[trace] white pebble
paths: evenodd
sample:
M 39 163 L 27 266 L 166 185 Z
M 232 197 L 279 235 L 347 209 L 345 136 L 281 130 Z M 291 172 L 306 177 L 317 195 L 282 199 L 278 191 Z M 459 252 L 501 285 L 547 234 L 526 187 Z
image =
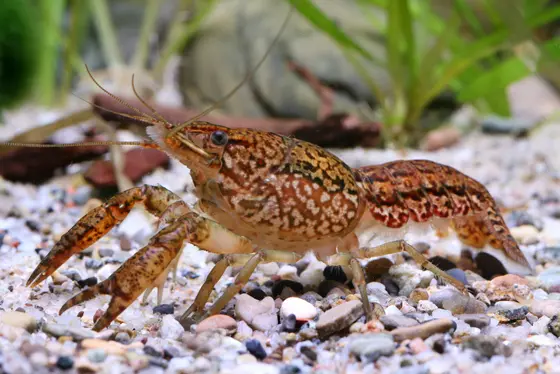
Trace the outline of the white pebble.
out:
M 418 311 L 429 313 L 434 311 L 438 309 L 437 305 L 436 305 L 432 302 L 428 300 L 420 300 L 417 307 Z
M 386 308 L 385 309 L 385 313 L 388 315 L 402 315 L 402 313 L 395 305 L 391 305 Z
M 295 314 L 297 321 L 307 321 L 312 320 L 316 317 L 317 313 L 316 309 L 313 305 L 306 301 L 300 298 L 296 297 L 288 297 L 282 304 L 280 311 L 282 318 L 287 318 L 291 314 Z
M 277 271 L 277 275 L 282 279 L 284 279 L 298 281 L 299 279 L 297 272 L 297 268 L 291 265 L 284 265 Z
M 178 321 L 171 315 L 165 315 L 162 320 L 162 324 L 159 332 L 161 337 L 165 339 L 173 339 L 175 340 L 179 338 L 184 331 L 184 329 Z
M 443 309 L 437 309 L 432 312 L 432 317 L 437 318 L 435 319 L 446 318 L 450 318 L 453 316 L 451 311 L 450 311 Z
M 315 287 L 319 285 L 324 278 L 323 271 L 326 266 L 323 262 L 317 261 L 310 263 L 306 269 L 300 274 L 300 282 L 305 286 L 311 287 Z
M 264 275 L 269 277 L 273 276 L 277 274 L 279 270 L 279 268 L 278 264 L 274 262 L 270 262 L 270 263 L 261 264 L 257 267 L 263 274 Z

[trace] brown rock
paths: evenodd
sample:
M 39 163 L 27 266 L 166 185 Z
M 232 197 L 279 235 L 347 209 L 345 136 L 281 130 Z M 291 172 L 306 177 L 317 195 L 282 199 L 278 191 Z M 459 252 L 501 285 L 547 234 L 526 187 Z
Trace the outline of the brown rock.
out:
M 154 149 L 135 148 L 125 153 L 124 158 L 124 174 L 134 183 L 138 182 L 142 177 L 159 167 L 168 167 L 170 159 L 164 152 Z M 102 160 L 93 163 L 84 176 L 87 181 L 97 187 L 116 187 L 117 183 L 112 162 L 110 161 Z
M 381 276 L 388 273 L 389 269 L 393 266 L 393 262 L 386 258 L 378 258 L 380 259 L 375 259 L 367 263 L 365 267 L 366 279 L 367 277 L 367 282 L 371 282 L 377 279 Z
M 417 338 L 425 339 L 437 333 L 445 333 L 456 326 L 456 325 L 452 320 L 445 318 L 430 321 L 416 326 L 399 328 L 391 331 L 395 341 L 401 342 L 400 341 L 409 340 Z
M 447 127 L 430 131 L 423 140 L 421 145 L 421 149 L 427 151 L 433 151 L 448 147 L 455 144 L 460 140 L 461 136 L 460 130 L 454 127 Z
M 362 301 L 357 300 L 353 300 L 341 304 L 333 308 L 322 314 L 316 324 L 316 328 L 319 336 L 326 337 L 334 333 L 345 329 L 351 326 L 351 324 L 364 314 Z
M 237 330 L 237 323 L 232 317 L 225 315 L 218 314 L 218 315 L 211 316 L 205 319 L 198 324 L 196 328 L 196 333 L 199 334 L 206 331 L 220 329 L 224 329 L 228 335 L 233 335 Z

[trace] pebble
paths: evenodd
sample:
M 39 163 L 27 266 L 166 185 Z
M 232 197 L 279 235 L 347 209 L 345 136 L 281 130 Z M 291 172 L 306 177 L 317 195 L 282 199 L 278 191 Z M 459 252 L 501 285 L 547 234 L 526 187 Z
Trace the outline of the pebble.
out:
M 286 294 L 285 291 L 286 288 L 292 291 L 291 294 L 295 294 L 295 295 L 303 293 L 303 286 L 301 283 L 291 280 L 286 279 L 282 279 L 274 284 L 272 288 L 272 297 L 276 298 L 281 295 Z
M 514 238 L 519 244 L 526 245 L 531 245 L 539 243 L 540 239 L 539 231 L 534 226 L 530 225 L 521 225 L 523 226 L 514 227 L 510 228 L 511 233 Z
M 442 308 L 450 311 L 454 314 L 461 314 L 484 313 L 486 309 L 486 305 L 482 302 L 464 294 L 452 288 L 445 288 L 445 289 L 435 292 L 431 295 L 429 300 L 440 308 Z
M 184 329 L 180 323 L 171 315 L 165 315 L 162 320 L 162 323 L 159 332 L 160 336 L 165 339 L 177 339 L 181 336 L 184 331 Z
M 284 365 L 280 370 L 280 374 L 300 374 L 302 371 L 298 366 L 294 365 Z
M 326 280 L 330 280 L 345 284 L 348 279 L 342 267 L 340 266 L 326 266 L 323 271 L 323 275 Z
M 537 278 L 544 287 L 546 291 L 553 292 L 557 291 L 560 287 L 560 267 L 555 266 L 546 269 L 538 274 Z
M 560 337 L 560 321 L 558 317 L 558 315 L 555 315 L 550 321 L 547 326 L 549 331 L 554 335 L 557 337 Z
M 253 328 L 260 331 L 268 331 L 275 327 L 278 323 L 277 310 L 273 297 L 267 297 L 259 301 L 246 294 L 242 294 L 237 296 L 235 308 L 235 314 Z
M 115 253 L 114 250 L 106 248 L 102 248 L 101 250 L 100 248 L 98 252 L 100 257 L 112 257 L 114 254 Z
M 455 317 L 465 322 L 472 327 L 476 327 L 477 328 L 482 329 L 490 325 L 490 320 L 491 320 L 489 316 L 485 314 L 460 314 Z
M 385 328 L 385 329 L 389 331 L 393 330 L 397 328 L 406 327 L 410 327 L 418 325 L 419 323 L 418 321 L 412 318 L 407 317 L 403 315 L 388 315 L 386 314 L 379 319 Z
M 103 262 L 100 261 L 92 258 L 88 258 L 87 260 L 86 258 L 85 265 L 86 269 L 90 269 L 95 270 L 99 269 L 104 265 Z
M 281 331 L 286 332 L 296 332 L 297 330 L 297 320 L 295 314 L 291 314 L 283 318 L 281 325 Z
M 458 280 L 464 284 L 467 285 L 468 283 L 467 277 L 464 271 L 460 269 L 456 268 L 452 268 L 454 269 L 447 270 L 446 273 L 451 276 Z
M 348 344 L 350 352 L 362 360 L 368 362 L 374 362 L 383 356 L 391 356 L 395 350 L 395 345 L 393 337 L 391 334 L 381 333 L 370 333 L 368 334 L 364 334 L 352 339 Z
M 78 280 L 77 283 L 80 288 L 91 287 L 97 284 L 98 283 L 98 279 L 94 276 L 81 280 L 83 279 Z
M 209 317 L 205 319 L 198 324 L 196 328 L 196 333 L 199 334 L 203 332 L 217 329 L 221 329 L 225 330 L 228 335 L 234 335 L 237 330 L 237 322 L 232 317 L 225 315 L 218 314 Z
M 300 281 L 303 286 L 307 288 L 315 288 L 324 280 L 323 271 L 326 266 L 323 262 L 315 261 L 310 263 L 307 267 L 300 275 Z
M 317 356 L 318 358 L 317 351 L 310 346 L 303 346 L 300 348 L 300 352 L 313 362 L 317 361 Z
M 413 265 L 406 263 L 392 266 L 389 270 L 390 275 L 399 288 L 399 296 L 408 296 L 415 289 L 419 287 L 423 288 L 427 287 L 432 279 L 434 279 L 434 274 L 429 271 L 424 271 Z
M 101 349 L 89 349 L 87 353 L 88 360 L 94 363 L 100 363 L 106 360 L 107 354 L 105 350 Z
M 287 264 L 284 264 L 278 271 L 277 276 L 283 279 L 291 280 L 295 281 L 299 281 L 298 270 L 295 266 Z
M 286 318 L 291 314 L 295 315 L 296 319 L 301 322 L 306 322 L 314 319 L 317 315 L 317 309 L 313 305 L 306 301 L 300 298 L 296 297 L 291 297 L 283 301 L 280 311 L 281 318 Z
M 483 335 L 478 335 L 467 338 L 462 344 L 463 349 L 470 349 L 475 351 L 480 358 L 490 358 L 496 355 L 502 355 L 508 358 L 511 354 L 511 348 L 505 345 L 499 340 L 496 337 Z
M 382 258 L 374 259 L 366 264 L 364 270 L 366 274 L 366 279 L 368 282 L 372 282 L 376 280 L 382 276 L 388 273 L 390 268 L 394 265 L 392 261 L 387 258 Z
M 456 324 L 453 320 L 445 318 L 434 320 L 415 326 L 398 328 L 391 331 L 391 333 L 396 341 L 400 342 L 401 341 L 410 339 L 419 338 L 425 339 L 437 333 L 445 333 L 452 329 L 456 328 Z
M 71 370 L 74 365 L 74 361 L 72 357 L 68 356 L 61 356 L 56 360 L 56 365 L 59 369 L 64 370 Z
M 420 300 L 418 301 L 417 310 L 421 312 L 430 313 L 439 308 L 438 307 L 438 306 L 432 302 L 428 300 Z
M 6 311 L 0 313 L 0 322 L 11 326 L 21 328 L 25 330 L 30 333 L 36 330 L 38 325 L 37 320 L 32 316 L 24 312 L 12 311 Z
M 543 316 L 538 319 L 538 320 L 534 322 L 530 329 L 530 333 L 535 334 L 540 334 L 544 335 L 548 333 L 549 331 L 549 324 L 551 320 L 548 316 Z
M 265 350 L 259 341 L 255 339 L 250 339 L 245 342 L 245 345 L 248 351 L 259 360 L 262 360 L 266 358 L 267 354 Z
M 495 303 L 495 305 L 489 308 L 487 312 L 488 314 L 492 315 L 500 321 L 505 322 L 516 321 L 524 319 L 527 315 L 529 308 L 516 302 L 510 301 L 502 301 Z
M 347 328 L 360 317 L 364 314 L 362 301 L 356 300 L 352 300 L 338 305 L 322 314 L 316 324 L 316 328 L 319 336 L 325 337 Z
M 117 342 L 123 344 L 129 344 L 131 340 L 129 334 L 125 332 L 120 332 L 118 333 L 117 333 L 114 339 Z
M 560 300 L 549 300 L 551 299 L 544 300 L 540 300 L 536 299 L 531 301 L 529 305 L 529 312 L 530 312 L 538 317 L 545 316 L 551 318 L 560 313 Z
M 276 275 L 277 275 L 278 272 L 280 268 L 276 262 L 268 262 L 270 263 L 260 264 L 259 263 L 258 268 L 263 274 L 264 275 L 270 277 Z
M 260 301 L 261 300 L 268 296 L 267 293 L 260 288 L 255 288 L 253 289 L 247 293 L 249 295 L 255 299 Z
M 172 304 L 162 304 L 155 306 L 153 309 L 153 313 L 155 314 L 170 315 L 174 313 L 174 305 Z

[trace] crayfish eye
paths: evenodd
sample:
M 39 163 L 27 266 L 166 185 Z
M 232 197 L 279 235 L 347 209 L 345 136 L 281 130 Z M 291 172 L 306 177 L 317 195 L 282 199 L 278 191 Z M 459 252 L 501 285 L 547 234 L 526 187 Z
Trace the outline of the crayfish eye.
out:
M 228 141 L 228 134 L 223 131 L 217 130 L 219 131 L 215 131 L 211 134 L 210 139 L 213 144 L 217 146 L 221 146 L 225 145 Z

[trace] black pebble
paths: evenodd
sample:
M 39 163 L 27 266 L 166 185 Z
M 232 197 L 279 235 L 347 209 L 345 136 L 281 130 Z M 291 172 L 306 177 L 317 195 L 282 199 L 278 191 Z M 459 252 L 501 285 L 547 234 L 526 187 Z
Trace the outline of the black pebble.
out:
M 484 252 L 481 252 L 476 256 L 475 261 L 477 267 L 480 271 L 483 278 L 489 280 L 496 276 L 501 275 L 507 274 L 507 271 L 501 262 L 495 257 L 491 255 Z
M 296 332 L 297 330 L 297 322 L 295 314 L 289 314 L 282 322 L 281 327 L 281 331 L 288 332 Z
M 175 357 L 179 357 L 181 354 L 178 348 L 171 346 L 164 348 L 164 355 L 163 357 L 168 360 Z
M 74 364 L 73 358 L 68 356 L 60 356 L 57 361 L 56 364 L 56 366 L 60 369 L 64 370 L 68 370 L 72 368 Z
M 97 284 L 98 282 L 97 278 L 95 277 L 90 277 L 82 280 L 78 280 L 77 283 L 80 288 L 89 287 L 91 287 Z
M 317 360 L 317 354 L 315 350 L 308 346 L 304 346 L 300 348 L 300 352 L 306 356 L 309 359 L 314 362 Z
M 173 314 L 174 312 L 174 306 L 171 304 L 162 304 L 153 308 L 153 313 L 158 314 Z
M 144 345 L 143 352 L 146 354 L 153 357 L 162 357 L 162 353 L 157 350 L 154 347 L 147 345 L 145 347 Z
M 388 276 L 383 276 L 380 281 L 385 287 L 387 292 L 392 296 L 398 296 L 399 290 L 400 290 L 397 284 Z
M 446 342 L 443 337 L 439 339 L 435 340 L 433 344 L 432 349 L 436 352 L 440 354 L 442 354 L 445 352 Z
M 296 294 L 301 294 L 303 291 L 303 286 L 301 283 L 290 280 L 281 280 L 277 282 L 276 282 L 272 288 L 273 299 L 274 298 L 275 298 L 281 294 L 284 288 L 284 287 L 288 287 L 292 289 Z
M 430 258 L 429 257 L 429 261 L 440 269 L 444 271 L 448 271 L 449 270 L 458 267 L 453 262 L 443 257 L 439 256 L 435 256 Z
M 341 266 L 326 266 L 323 271 L 323 276 L 324 276 L 326 280 L 330 280 L 338 282 L 343 283 L 343 284 L 348 280 L 346 275 Z
M 27 220 L 26 219 L 25 224 L 30 230 L 34 232 L 38 232 L 40 229 L 40 225 L 38 222 L 31 220 Z
M 249 352 L 259 360 L 263 360 L 267 356 L 266 352 L 259 341 L 255 339 L 250 339 L 245 342 L 246 347 Z
M 259 288 L 255 288 L 248 292 L 248 296 L 249 295 L 255 299 L 260 301 L 261 300 L 268 296 L 267 295 L 263 290 Z
M 298 367 L 294 365 L 286 365 L 282 367 L 280 371 L 280 374 L 297 374 L 301 373 L 301 369 Z

